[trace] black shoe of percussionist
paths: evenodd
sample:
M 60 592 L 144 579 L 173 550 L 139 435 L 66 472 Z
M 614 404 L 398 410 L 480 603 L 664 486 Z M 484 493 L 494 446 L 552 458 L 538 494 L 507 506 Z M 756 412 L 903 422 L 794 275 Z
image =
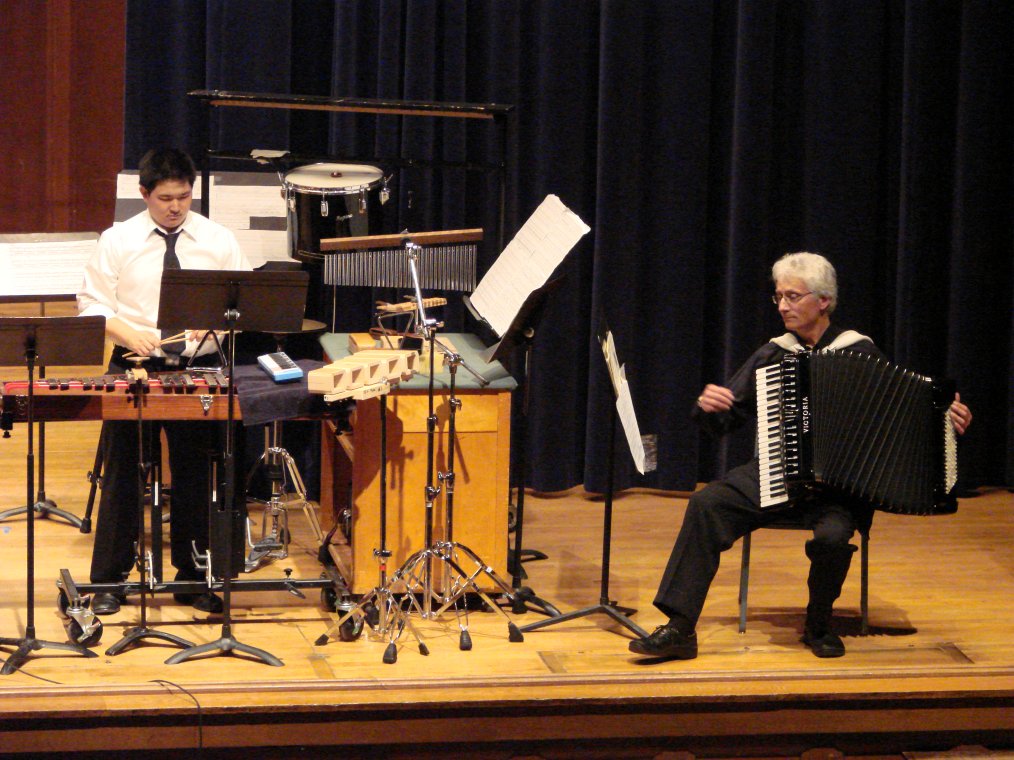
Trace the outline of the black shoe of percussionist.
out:
M 91 611 L 97 615 L 107 615 L 114 614 L 120 611 L 121 605 L 125 603 L 126 599 L 124 595 L 112 593 L 96 593 L 92 598 L 90 606 Z
M 629 650 L 634 653 L 660 659 L 672 659 L 687 660 L 696 658 L 698 652 L 696 632 L 692 629 L 686 632 L 676 625 L 669 623 L 657 627 L 651 635 L 633 640 L 628 645 Z
M 221 598 L 209 591 L 203 592 L 179 592 L 172 595 L 177 603 L 190 606 L 199 611 L 212 614 L 218 614 L 223 611 L 224 605 Z M 204 577 L 194 572 L 190 573 L 183 571 L 178 571 L 175 578 L 176 581 L 202 581 Z
M 216 595 L 210 592 L 202 593 L 174 593 L 173 598 L 177 603 L 190 606 L 199 611 L 211 614 L 218 614 L 222 612 L 224 608 L 223 600 Z
M 844 656 L 846 651 L 843 640 L 829 628 L 817 628 L 807 624 L 804 629 L 804 634 L 802 640 L 805 645 L 810 648 L 815 656 L 822 658 L 834 658 Z

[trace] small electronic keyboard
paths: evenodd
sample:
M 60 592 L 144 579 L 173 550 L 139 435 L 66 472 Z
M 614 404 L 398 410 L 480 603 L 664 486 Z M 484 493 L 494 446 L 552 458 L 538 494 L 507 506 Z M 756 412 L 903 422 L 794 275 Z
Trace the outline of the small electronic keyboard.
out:
M 283 352 L 276 352 L 258 356 L 258 364 L 278 383 L 297 380 L 303 377 L 303 370 L 289 357 Z

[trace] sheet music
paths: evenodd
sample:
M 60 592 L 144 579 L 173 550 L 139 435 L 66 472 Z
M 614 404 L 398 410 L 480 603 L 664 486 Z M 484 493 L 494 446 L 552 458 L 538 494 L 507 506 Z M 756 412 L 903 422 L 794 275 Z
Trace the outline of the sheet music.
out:
M 42 240 L 30 242 L 0 243 L 0 272 L 5 273 L 0 280 L 0 296 L 40 296 L 76 294 L 81 286 L 85 264 L 97 247 L 96 238 L 83 240 Z
M 553 272 L 573 247 L 590 229 L 577 215 L 565 206 L 556 195 L 547 196 L 490 268 L 470 298 L 472 305 L 500 337 L 505 335 L 529 294 L 545 284 Z
M 619 363 L 611 331 L 606 333 L 601 343 L 607 366 L 616 396 L 616 407 L 634 463 L 639 473 L 644 474 L 656 468 L 654 436 L 641 436 L 624 367 Z

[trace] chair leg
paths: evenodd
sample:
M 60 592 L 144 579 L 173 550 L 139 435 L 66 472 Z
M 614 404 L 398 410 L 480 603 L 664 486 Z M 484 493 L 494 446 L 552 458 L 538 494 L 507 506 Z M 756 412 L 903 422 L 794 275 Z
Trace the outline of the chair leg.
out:
M 869 628 L 869 597 L 868 593 L 869 577 L 869 570 L 868 547 L 869 540 L 868 533 L 861 533 L 861 580 L 860 599 L 861 621 L 861 635 L 867 635 Z
M 747 603 L 748 596 L 749 568 L 751 544 L 751 534 L 747 533 L 742 539 L 741 571 L 739 597 L 739 632 L 744 633 L 746 629 Z

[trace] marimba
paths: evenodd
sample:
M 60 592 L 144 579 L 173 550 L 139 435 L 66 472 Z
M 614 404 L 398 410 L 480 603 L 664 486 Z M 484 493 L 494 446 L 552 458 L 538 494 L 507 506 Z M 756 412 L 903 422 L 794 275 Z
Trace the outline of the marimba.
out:
M 222 372 L 186 372 L 154 373 L 139 382 L 143 392 L 137 393 L 138 382 L 127 375 L 105 375 L 96 377 L 68 379 L 46 378 L 35 381 L 33 392 L 34 405 L 33 416 L 35 421 L 107 420 L 137 420 L 139 403 L 143 404 L 142 415 L 146 420 L 206 420 L 225 421 L 228 416 L 227 396 L 229 380 Z M 16 422 L 26 422 L 28 406 L 28 384 L 26 380 L 3 382 L 0 396 L 3 414 Z M 234 408 L 234 419 L 241 419 L 239 404 Z

